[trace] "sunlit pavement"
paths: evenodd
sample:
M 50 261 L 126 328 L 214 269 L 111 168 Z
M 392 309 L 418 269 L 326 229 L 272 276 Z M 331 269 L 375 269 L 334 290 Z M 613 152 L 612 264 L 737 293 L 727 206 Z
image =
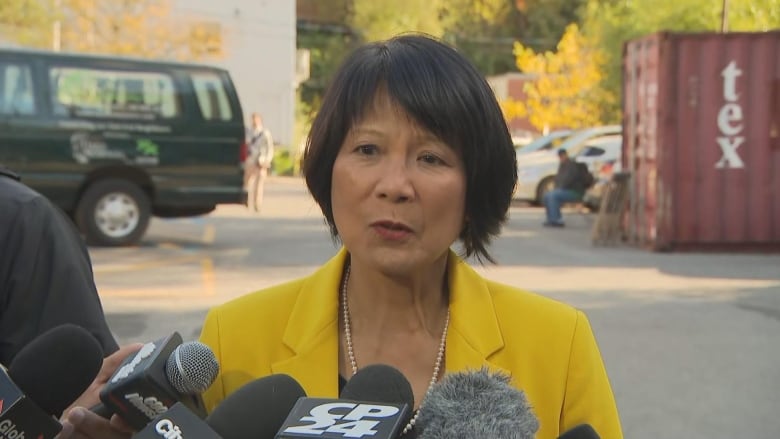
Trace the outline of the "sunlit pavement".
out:
M 566 229 L 543 228 L 543 210 L 519 205 L 512 207 L 509 222 L 491 249 L 499 265 L 479 268 L 487 277 L 562 300 L 586 311 L 592 323 L 613 384 L 627 438 L 695 438 L 732 437 L 761 438 L 776 437 L 780 429 L 780 301 L 780 255 L 662 254 L 622 246 L 605 248 L 590 246 L 590 229 L 594 217 L 573 211 L 565 212 Z M 91 248 L 96 279 L 110 324 L 121 342 L 150 340 L 178 330 L 188 340 L 197 336 L 206 308 L 245 293 L 309 273 L 336 252 L 317 206 L 310 200 L 300 179 L 272 177 L 266 187 L 265 203 L 260 213 L 253 213 L 241 206 L 221 206 L 209 216 L 192 219 L 154 220 L 141 246 L 117 249 Z

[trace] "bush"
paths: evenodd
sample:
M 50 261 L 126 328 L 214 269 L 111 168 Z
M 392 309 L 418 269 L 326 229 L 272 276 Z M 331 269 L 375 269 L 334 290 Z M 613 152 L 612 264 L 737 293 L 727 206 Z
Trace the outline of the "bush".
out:
M 276 148 L 274 152 L 274 157 L 271 169 L 273 175 L 286 176 L 293 176 L 295 171 L 294 160 L 290 153 L 289 149 L 285 148 Z

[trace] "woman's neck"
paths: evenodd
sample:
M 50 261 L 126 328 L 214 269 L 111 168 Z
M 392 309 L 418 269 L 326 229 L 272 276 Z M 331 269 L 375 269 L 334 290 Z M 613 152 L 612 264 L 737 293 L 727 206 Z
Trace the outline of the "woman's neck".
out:
M 355 262 L 350 266 L 346 292 L 351 320 L 354 328 L 371 337 L 382 337 L 382 333 L 391 332 L 396 333 L 425 333 L 436 338 L 440 333 L 446 314 L 448 299 L 448 292 L 446 275 L 447 259 L 442 260 L 424 270 L 420 270 L 407 276 L 390 276 Z

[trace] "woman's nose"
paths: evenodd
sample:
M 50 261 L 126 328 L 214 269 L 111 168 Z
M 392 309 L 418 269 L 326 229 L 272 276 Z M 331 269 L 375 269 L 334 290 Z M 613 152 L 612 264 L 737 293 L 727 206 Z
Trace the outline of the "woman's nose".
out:
M 388 199 L 393 202 L 402 202 L 410 200 L 414 198 L 414 187 L 411 175 L 411 170 L 406 162 L 402 160 L 388 160 L 385 165 L 378 170 L 376 190 L 378 197 Z

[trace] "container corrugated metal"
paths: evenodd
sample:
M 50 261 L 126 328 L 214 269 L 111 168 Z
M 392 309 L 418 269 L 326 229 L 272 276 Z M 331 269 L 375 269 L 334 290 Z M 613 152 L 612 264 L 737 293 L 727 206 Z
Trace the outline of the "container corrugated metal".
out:
M 762 33 L 702 34 L 658 33 L 630 41 L 623 48 L 623 169 L 631 172 L 630 203 L 625 220 L 628 242 L 657 250 L 780 250 L 780 31 Z

